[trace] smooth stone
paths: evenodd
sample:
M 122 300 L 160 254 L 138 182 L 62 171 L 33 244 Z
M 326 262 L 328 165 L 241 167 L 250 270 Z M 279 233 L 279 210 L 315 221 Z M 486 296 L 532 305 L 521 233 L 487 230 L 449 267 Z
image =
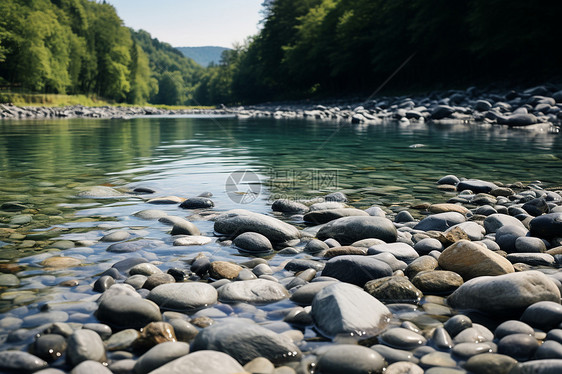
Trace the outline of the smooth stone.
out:
M 449 353 L 441 352 L 433 352 L 420 357 L 420 365 L 427 368 L 436 367 L 449 367 L 453 368 L 457 365 L 456 361 L 453 359 Z
M 89 360 L 100 362 L 104 362 L 106 358 L 105 347 L 99 335 L 95 332 L 91 330 L 76 330 L 68 339 L 68 344 L 66 352 L 66 357 L 69 364 L 73 367 L 84 361 Z
M 113 285 L 115 284 L 115 279 L 109 275 L 105 275 L 96 280 L 94 284 L 93 289 L 96 293 L 97 292 L 103 293 Z
M 322 273 L 323 276 L 327 276 L 335 278 L 343 282 L 351 283 L 363 287 L 364 284 L 371 280 L 392 275 L 393 272 L 390 266 L 386 263 L 376 259 L 363 256 L 351 255 L 345 256 L 338 256 L 327 261 Z
M 395 256 L 388 252 L 383 252 L 378 254 L 367 256 L 370 258 L 382 261 L 386 263 L 390 266 L 392 271 L 395 272 L 399 270 L 401 271 L 406 270 L 407 266 L 406 262 L 398 260 Z
M 255 266 L 252 270 L 253 273 L 257 276 L 265 275 L 269 275 L 273 274 L 273 271 L 269 265 L 265 264 L 262 263 Z M 315 273 L 316 272 L 312 269 L 309 270 L 311 270 Z M 244 269 L 242 270 L 246 270 L 248 269 Z
M 132 286 L 133 287 L 137 290 L 142 288 L 148 278 L 147 276 L 139 274 L 137 274 L 127 278 L 124 282 L 124 283 Z
M 45 334 L 37 337 L 30 350 L 34 354 L 40 358 L 48 362 L 54 361 L 61 357 L 65 351 L 67 347 L 67 343 L 65 337 L 57 334 Z
M 339 192 L 334 192 L 326 195 L 324 196 L 324 200 L 328 202 L 347 202 L 348 200 L 346 196 L 343 192 L 337 191 Z
M 234 280 L 238 281 L 242 281 L 256 279 L 257 277 L 251 270 L 243 268 L 239 273 L 237 277 Z
M 483 239 L 485 235 L 486 231 L 484 227 L 480 224 L 476 222 L 468 221 L 469 222 L 464 222 L 453 226 L 445 231 L 445 235 L 452 231 L 458 229 L 462 230 L 467 235 L 469 240 L 474 241 L 478 241 Z
M 150 372 L 152 374 L 237 374 L 244 373 L 244 368 L 233 358 L 225 353 L 212 350 L 202 350 L 200 351 L 191 353 L 174 360 L 164 365 L 157 369 Z
M 200 236 L 201 234 L 200 230 L 196 227 L 193 223 L 183 219 L 181 219 L 173 223 L 172 229 L 170 234 L 173 236 L 176 235 L 193 235 Z
M 215 279 L 228 279 L 232 280 L 236 278 L 239 274 L 242 269 L 242 267 L 236 264 L 230 262 L 222 261 L 215 261 L 210 264 L 209 273 L 210 276 Z
M 357 216 L 369 216 L 369 214 L 365 211 L 353 208 L 342 208 L 340 209 L 316 210 L 306 213 L 303 218 L 305 222 L 316 224 L 323 224 L 334 220 L 340 218 L 344 217 Z
M 517 367 L 516 367 L 508 374 L 557 374 L 562 372 L 562 359 L 544 359 L 542 360 L 535 360 L 522 363 Z
M 538 359 L 562 359 L 562 344 L 556 341 L 552 340 L 545 340 L 536 351 L 534 357 Z
M 70 316 L 64 311 L 59 311 L 55 310 L 53 311 L 43 312 L 35 314 L 29 315 L 23 318 L 23 322 L 22 327 L 27 328 L 34 327 L 50 323 L 62 322 L 66 322 Z
M 168 213 L 162 210 L 154 209 L 145 209 L 147 210 L 143 210 L 133 213 L 133 217 L 134 216 L 141 219 L 150 220 L 158 220 L 163 217 L 167 217 Z
M 87 360 L 82 362 L 76 366 L 71 370 L 70 374 L 112 374 L 114 373 L 101 363 L 96 361 L 91 360 Z
M 420 255 L 426 255 L 433 251 L 436 251 L 441 252 L 444 248 L 443 244 L 438 240 L 434 238 L 424 238 L 416 243 L 414 246 L 414 250 Z
M 157 197 L 147 200 L 147 203 L 151 204 L 166 205 L 178 204 L 182 203 L 185 199 L 177 196 L 165 196 L 161 197 Z
M 175 318 L 170 320 L 169 322 L 172 326 L 176 335 L 177 340 L 183 342 L 190 342 L 198 334 L 199 330 L 193 325 L 187 321 L 182 319 Z
M 411 213 L 405 210 L 401 211 L 395 216 L 394 222 L 400 223 L 413 222 L 415 221 L 414 217 L 411 214 Z
M 267 359 L 263 357 L 258 357 L 245 364 L 244 367 L 245 371 L 249 373 L 255 374 L 266 374 L 273 373 L 276 367 Z
M 370 347 L 372 349 L 382 355 L 388 363 L 405 362 L 405 361 L 417 364 L 419 361 L 413 354 L 411 351 L 397 349 L 381 344 L 377 344 Z
M 547 301 L 540 301 L 529 306 L 524 312 L 520 319 L 522 321 L 534 327 L 545 330 L 550 330 L 558 326 L 562 321 L 562 306 L 559 302 Z
M 310 206 L 310 211 L 324 210 L 337 209 L 342 209 L 347 207 L 347 205 L 343 203 L 339 202 L 332 201 L 330 202 L 323 202 L 315 203 Z
M 132 350 L 135 342 L 136 342 L 140 335 L 138 331 L 134 329 L 127 329 L 114 333 L 110 338 L 105 341 L 105 348 L 109 351 Z
M 374 255 L 382 253 L 389 253 L 393 255 L 396 259 L 409 263 L 419 257 L 419 254 L 415 251 L 413 247 L 405 243 L 399 243 L 395 243 L 383 244 L 375 245 L 369 248 L 367 252 L 368 255 Z
M 138 274 L 143 275 L 148 277 L 149 276 L 155 274 L 160 274 L 164 272 L 161 272 L 163 271 L 153 264 L 149 263 L 141 263 L 132 267 L 129 271 L 129 275 L 136 275 Z
M 469 358 L 463 367 L 471 372 L 481 374 L 508 374 L 518 364 L 517 360 L 505 355 L 494 353 L 483 353 Z
M 541 253 L 546 251 L 547 249 L 544 241 L 538 238 L 532 237 L 518 237 L 515 242 L 515 250 L 520 253 Z
M 272 217 L 256 213 L 241 209 L 235 209 L 222 214 L 216 218 L 214 225 L 214 230 L 219 233 L 228 235 L 239 234 L 250 231 L 259 233 L 265 236 L 273 243 L 283 243 L 300 238 L 301 234 L 297 228 L 289 224 Z
M 351 374 L 374 373 L 382 373 L 386 365 L 384 358 L 380 354 L 373 350 L 363 346 L 346 344 L 339 344 L 325 348 L 319 357 L 315 367 L 319 373 L 328 374 L 332 374 L 347 373 Z
M 331 258 L 339 256 L 348 255 L 364 255 L 368 254 L 366 249 L 361 247 L 345 246 L 337 246 L 339 247 L 330 248 L 323 252 L 323 256 L 326 258 Z
M 87 323 L 81 328 L 94 331 L 104 340 L 108 338 L 112 335 L 112 329 L 107 325 L 99 323 Z
M 493 353 L 493 350 L 488 343 L 476 343 L 468 342 L 466 343 L 460 343 L 455 345 L 452 349 L 452 354 L 464 360 L 470 359 L 469 358 L 480 354 L 489 353 Z
M 387 374 L 423 374 L 424 370 L 420 367 L 414 363 L 408 362 L 397 362 L 393 363 L 387 367 L 384 373 Z
M 509 253 L 506 258 L 512 263 L 521 263 L 533 266 L 547 266 L 554 267 L 556 264 L 556 260 L 552 255 L 545 253 Z
M 544 339 L 549 340 L 554 340 L 562 344 L 562 329 L 558 328 L 557 329 L 553 329 L 548 332 L 546 338 Z
M 552 239 L 558 237 L 562 237 L 562 212 L 558 212 L 556 213 L 551 213 L 542 215 L 538 217 L 532 219 L 529 224 L 530 228 L 530 232 L 532 236 L 534 236 L 546 239 Z
M 119 230 L 110 233 L 102 237 L 100 240 L 106 242 L 116 242 L 125 240 L 129 238 L 130 236 L 129 232 L 128 232 L 124 230 Z
M 504 226 L 511 225 L 517 226 L 521 228 L 526 230 L 526 229 L 522 222 L 516 218 L 509 215 L 499 213 L 497 214 L 493 214 L 485 218 L 484 223 L 484 227 L 487 233 L 495 233 L 499 229 Z
M 386 243 L 382 240 L 373 238 L 369 238 L 360 240 L 357 241 L 352 243 L 351 246 L 356 247 L 366 248 L 367 249 L 375 245 L 381 244 L 385 244 Z M 329 240 L 331 239 L 326 239 Z
M 9 350 L 0 351 L 0 370 L 10 372 L 36 372 L 47 367 L 48 363 L 36 356 L 26 352 Z
M 212 349 L 226 353 L 237 360 L 240 364 L 245 364 L 258 357 L 264 357 L 275 364 L 279 364 L 300 359 L 302 354 L 299 348 L 287 337 L 281 334 L 276 333 L 257 324 L 252 321 L 243 319 L 229 319 L 212 325 L 202 330 L 196 337 L 191 346 L 192 351 L 196 351 Z
M 238 236 L 233 240 L 233 244 L 238 247 L 244 251 L 255 253 L 265 253 L 273 251 L 273 247 L 271 243 L 268 238 L 261 234 L 254 232 L 244 232 Z
M 126 196 L 126 194 L 118 191 L 110 187 L 104 186 L 95 186 L 91 187 L 87 187 L 75 195 L 80 198 L 90 198 L 94 199 L 99 198 L 121 198 Z
M 387 307 L 367 293 L 355 286 L 344 283 L 336 283 L 328 286 L 319 291 L 314 298 L 312 304 L 311 315 L 318 330 L 324 335 L 330 337 L 334 337 L 340 334 L 348 335 L 352 334 L 357 335 L 362 337 L 376 335 L 386 327 L 389 321 L 391 314 Z
M 289 294 L 286 288 L 282 284 L 265 279 L 254 279 L 256 280 L 239 281 L 228 283 L 218 289 L 218 297 L 221 302 L 232 303 L 238 302 L 255 303 L 262 304 L 276 302 L 288 298 Z
M 524 210 L 530 215 L 535 217 L 541 215 L 545 213 L 549 213 L 550 211 L 549 207 L 546 200 L 543 198 L 537 198 L 523 204 L 521 207 Z
M 123 242 L 114 243 L 107 248 L 107 252 L 120 253 L 126 253 L 135 252 L 141 250 L 145 250 L 149 251 L 155 249 L 162 244 L 160 241 L 149 240 L 145 239 L 136 240 Z
M 189 354 L 190 350 L 189 344 L 182 342 L 163 342 L 153 347 L 141 356 L 136 362 L 134 368 L 135 374 L 146 374 L 176 359 Z
M 456 212 L 448 212 L 444 213 L 439 213 L 431 215 L 425 218 L 418 223 L 414 228 L 415 230 L 428 231 L 439 231 L 444 232 L 449 228 L 460 223 L 465 222 L 466 219 L 464 215 Z
M 431 213 L 435 213 L 456 212 L 465 215 L 470 212 L 467 208 L 463 206 L 458 204 L 448 203 L 440 203 L 436 204 L 432 204 L 428 209 Z
M 316 253 L 324 251 L 327 251 L 329 248 L 328 244 L 327 244 L 323 241 L 317 239 L 313 239 L 309 241 L 308 241 L 304 249 L 305 252 L 310 253 Z
M 75 267 L 81 265 L 82 261 L 79 259 L 71 257 L 56 256 L 50 257 L 42 261 L 41 265 L 47 268 L 57 269 Z
M 136 265 L 148 262 L 146 259 L 138 257 L 130 257 L 113 264 L 112 268 L 122 273 L 128 273 L 129 270 Z
M 389 329 L 384 332 L 378 337 L 380 342 L 393 348 L 405 350 L 412 350 L 418 347 L 425 345 L 427 341 L 426 338 L 419 334 L 408 329 L 397 327 Z
M 488 193 L 494 189 L 499 188 L 496 184 L 489 182 L 481 180 L 475 179 L 464 180 L 459 182 L 456 186 L 459 192 L 466 190 L 470 190 L 474 193 Z
M 317 236 L 319 240 L 325 240 L 329 238 L 333 238 L 343 245 L 348 245 L 359 240 L 373 238 L 382 240 L 386 242 L 395 242 L 397 238 L 397 232 L 392 222 L 386 218 L 369 216 L 367 217 L 345 217 L 337 219 L 326 224 L 318 231 Z
M 272 205 L 272 210 L 285 213 L 305 213 L 309 211 L 309 208 L 305 205 L 301 203 L 292 200 L 286 199 L 280 199 L 274 201 Z
M 0 287 L 16 287 L 20 285 L 20 281 L 18 277 L 16 275 L 12 274 L 0 274 Z
M 187 209 L 198 209 L 211 208 L 215 206 L 214 202 L 210 199 L 205 197 L 194 197 L 184 200 L 179 206 L 180 208 Z
M 498 353 L 507 355 L 516 359 L 519 361 L 525 361 L 533 357 L 535 353 L 539 346 L 539 344 L 534 336 L 530 336 L 527 334 L 512 334 L 504 337 L 499 341 L 498 346 Z
M 499 340 L 508 335 L 515 334 L 526 334 L 532 336 L 535 334 L 533 328 L 526 323 L 516 320 L 509 320 L 502 323 L 495 329 L 494 334 L 495 338 Z
M 153 301 L 163 309 L 187 312 L 212 305 L 217 302 L 218 294 L 216 289 L 209 284 L 196 282 L 187 282 L 183 283 L 170 283 L 157 286 L 148 293 L 147 299 Z
M 438 184 L 457 185 L 460 181 L 460 179 L 454 175 L 447 175 L 445 176 L 440 178 L 437 182 L 437 184 Z
M 448 294 L 456 290 L 463 284 L 463 280 L 461 276 L 454 272 L 443 270 L 435 270 L 431 271 L 426 271 L 416 274 L 412 279 L 412 283 L 422 292 L 429 294 Z
M 549 301 L 560 302 L 560 291 L 554 282 L 548 277 L 542 273 L 537 271 L 532 270 L 528 271 L 495 276 L 484 276 L 472 279 L 460 286 L 453 294 L 448 297 L 448 302 L 453 308 L 462 309 L 476 309 L 485 312 L 492 313 L 511 312 L 522 311 L 530 305 L 540 301 Z
M 364 211 L 367 213 L 371 216 L 386 217 L 386 214 L 384 210 L 378 206 L 373 206 L 368 208 Z
M 439 257 L 438 262 L 440 267 L 446 270 L 453 271 L 459 274 L 466 280 L 487 275 L 500 275 L 514 272 L 513 265 L 505 258 L 493 252 L 481 245 L 466 240 L 462 240 L 455 243 L 444 250 Z
M 113 328 L 121 329 L 130 328 L 140 329 L 149 323 L 162 320 L 159 307 L 154 303 L 150 301 L 135 297 L 126 295 L 117 295 L 112 297 L 104 298 L 99 305 L 98 309 L 95 314 L 99 321 L 107 324 Z M 115 285 L 107 291 L 113 290 Z
M 469 342 L 476 343 L 487 342 L 493 340 L 494 336 L 492 332 L 481 325 L 474 323 L 472 326 L 463 330 L 456 335 L 453 340 L 454 344 L 466 343 Z
M 288 271 L 299 272 L 308 269 L 313 269 L 317 271 L 322 271 L 326 265 L 322 262 L 313 260 L 305 259 L 292 259 L 285 265 L 284 269 Z
M 324 282 L 315 282 L 303 285 L 304 286 L 300 287 L 291 295 L 290 300 L 297 304 L 302 305 L 311 305 L 315 295 L 321 290 L 326 287 L 337 282 L 331 281 L 326 281 Z
M 173 244 L 175 246 L 199 246 L 208 244 L 213 240 L 210 238 L 205 236 L 197 235 L 188 235 L 186 236 L 177 237 L 174 241 Z
M 423 255 L 413 261 L 408 265 L 404 271 L 405 275 L 412 278 L 419 273 L 423 271 L 431 271 L 436 269 L 438 265 L 438 261 L 434 257 L 426 255 Z
M 134 374 L 134 366 L 136 362 L 134 359 L 128 358 L 123 358 L 119 357 L 119 360 L 116 360 L 112 362 L 108 365 L 109 370 L 114 374 Z
M 435 347 L 440 350 L 448 350 L 452 348 L 454 344 L 451 337 L 448 332 L 444 328 L 440 326 L 435 329 L 431 338 L 432 344 Z M 428 304 L 424 304 L 424 310 L 428 311 L 425 308 Z
M 528 230 L 514 225 L 505 225 L 500 228 L 496 231 L 495 238 L 496 243 L 500 246 L 501 250 L 510 253 L 516 251 L 515 244 L 517 238 L 526 236 L 528 234 Z
M 174 283 L 176 282 L 175 278 L 169 274 L 165 273 L 161 273 L 159 274 L 155 274 L 148 276 L 145 282 L 142 287 L 143 288 L 149 290 L 151 290 L 156 287 L 163 284 Z
M 393 276 L 389 277 L 385 277 L 367 282 L 364 287 L 365 291 L 377 299 L 385 303 L 398 303 L 402 302 L 409 303 L 418 303 L 423 295 L 421 291 L 412 284 L 407 277 L 401 276 Z

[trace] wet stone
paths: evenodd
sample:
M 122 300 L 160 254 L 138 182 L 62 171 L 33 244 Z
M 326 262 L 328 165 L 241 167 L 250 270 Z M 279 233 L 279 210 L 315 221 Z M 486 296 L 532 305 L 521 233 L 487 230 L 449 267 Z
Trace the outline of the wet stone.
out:
M 434 238 L 424 238 L 416 243 L 414 246 L 414 251 L 415 249 L 417 253 L 421 255 L 426 255 L 433 251 L 437 251 L 441 252 L 444 248 L 442 243 L 438 240 Z
M 84 361 L 89 360 L 103 362 L 106 358 L 104 345 L 100 337 L 96 332 L 89 330 L 77 330 L 68 338 L 68 345 L 66 353 L 67 360 L 71 366 L 75 366 Z
M 169 310 L 186 311 L 194 310 L 217 303 L 217 290 L 212 286 L 208 284 L 195 282 L 187 282 L 185 283 L 172 283 L 160 285 L 151 290 L 147 298 L 157 304 L 162 308 Z
M 540 301 L 529 306 L 525 311 L 521 317 L 521 321 L 522 321 L 534 327 L 545 330 L 549 330 L 558 326 L 562 323 L 562 306 L 559 302 L 549 301 Z
M 131 296 L 125 295 L 116 295 L 116 296 L 105 298 L 99 305 L 96 316 L 100 321 L 107 324 L 113 328 L 135 328 L 139 329 L 151 322 L 161 320 L 160 310 L 157 305 L 152 302 Z M 112 286 L 107 292 L 116 286 Z M 167 285 L 162 285 L 162 287 Z
M 328 286 L 338 282 L 330 281 L 326 281 L 322 282 L 315 282 L 307 284 L 299 288 L 291 295 L 290 299 L 297 304 L 302 305 L 311 305 L 314 297 L 319 291 Z
M 405 243 L 391 243 L 389 244 L 383 244 L 375 245 L 369 248 L 367 254 L 370 255 L 374 255 L 382 253 L 389 253 L 393 255 L 396 259 L 409 263 L 419 257 L 419 254 L 415 251 L 413 247 Z
M 423 374 L 424 370 L 416 364 L 409 362 L 397 362 L 388 366 L 385 371 L 385 374 Z
M 377 352 L 366 347 L 355 345 L 340 344 L 326 348 L 320 355 L 317 362 L 316 367 L 319 372 L 329 374 L 348 373 L 352 374 L 359 373 L 382 373 L 386 365 L 383 357 Z
M 411 351 L 398 349 L 390 347 L 386 345 L 380 344 L 371 346 L 371 350 L 372 349 L 380 354 L 381 354 L 388 363 L 393 363 L 406 361 L 414 363 L 418 363 L 420 361 L 415 357 Z
M 526 334 L 532 336 L 534 335 L 534 331 L 532 327 L 525 323 L 517 320 L 509 320 L 502 323 L 496 328 L 494 332 L 495 338 L 499 340 L 508 335 L 517 334 Z
M 150 263 L 141 263 L 132 267 L 129 271 L 129 275 L 136 275 L 138 274 L 143 275 L 148 277 L 149 276 L 155 274 L 161 274 L 162 270 Z
M 425 271 L 419 273 L 413 277 L 412 282 L 415 286 L 423 292 L 429 294 L 448 294 L 456 290 L 463 284 L 463 280 L 461 276 L 454 272 L 442 270 L 434 270 L 432 271 Z
M 151 372 L 151 374 L 176 374 L 189 373 L 193 372 L 193 368 L 196 368 L 201 373 L 239 374 L 244 372 L 244 368 L 232 357 L 222 352 L 210 350 L 203 350 L 205 351 L 194 352 L 171 361 L 157 369 Z
M 13 372 L 35 372 L 42 369 L 47 367 L 47 364 L 48 363 L 36 356 L 26 352 L 5 350 L 5 351 L 0 352 L 0 370 L 4 371 Z
M 272 245 L 268 238 L 261 234 L 253 232 L 245 232 L 236 237 L 233 241 L 233 244 L 239 248 L 244 251 L 255 253 L 265 253 L 270 252 L 274 249 Z
M 517 360 L 505 355 L 493 353 L 485 353 L 476 355 L 468 359 L 463 367 L 471 372 L 485 374 L 508 374 L 517 364 Z
M 257 304 L 276 302 L 288 298 L 289 294 L 285 287 L 278 283 L 264 279 L 254 279 L 256 280 L 238 281 L 226 284 L 218 289 L 219 299 L 220 301 L 230 303 L 236 302 L 259 303 Z
M 228 279 L 232 280 L 236 278 L 239 274 L 242 269 L 242 267 L 236 264 L 230 262 L 220 261 L 215 261 L 210 264 L 209 273 L 210 276 L 215 279 Z
M 190 349 L 189 345 L 183 342 L 164 342 L 155 346 L 141 356 L 136 362 L 134 366 L 134 370 L 135 374 L 146 374 L 176 359 L 189 354 Z
M 420 357 L 420 365 L 423 367 L 456 367 L 456 361 L 452 358 L 451 358 L 450 354 L 443 352 L 433 352 Z
M 63 336 L 55 334 L 45 334 L 38 337 L 33 344 L 31 348 L 31 352 L 40 358 L 48 362 L 51 362 L 56 360 L 62 356 L 66 349 L 67 345 L 66 339 Z
M 135 347 L 144 350 L 149 349 L 156 345 L 166 342 L 173 342 L 177 341 L 175 334 L 174 329 L 172 325 L 166 322 L 151 322 L 146 326 L 141 329 L 140 335 L 134 343 Z
M 108 234 L 102 237 L 100 240 L 106 242 L 116 242 L 125 240 L 129 239 L 130 235 L 127 231 L 123 230 L 119 230 Z
M 151 290 L 156 287 L 163 284 L 171 283 L 175 283 L 175 279 L 172 275 L 165 273 L 162 273 L 158 274 L 153 274 L 147 277 L 147 278 L 144 284 L 143 284 L 142 288 L 149 290 Z
M 139 332 L 134 329 L 126 329 L 121 331 L 114 333 L 110 338 L 105 341 L 105 345 L 108 351 L 132 350 L 134 344 L 139 337 Z
M 323 276 L 327 276 L 335 278 L 343 282 L 351 283 L 362 287 L 367 282 L 371 280 L 392 275 L 392 269 L 388 264 L 382 261 L 364 256 L 350 255 L 338 256 L 327 261 L 322 273 Z
M 460 359 L 467 360 L 471 357 L 477 355 L 487 353 L 493 353 L 493 350 L 488 343 L 473 343 L 467 342 L 469 343 L 460 343 L 455 345 L 452 350 L 452 354 Z
M 107 275 L 100 277 L 94 284 L 93 289 L 95 292 L 99 292 L 101 293 L 105 291 L 109 288 L 114 284 L 115 284 L 115 279 L 108 275 Z
M 112 333 L 112 329 L 107 325 L 99 323 L 87 323 L 81 328 L 94 331 L 104 340 L 110 337 Z
M 364 287 L 366 292 L 367 292 L 380 301 L 387 303 L 395 303 L 399 302 L 412 303 L 417 303 L 423 295 L 421 291 L 414 286 L 408 279 L 407 277 L 399 276 L 393 276 L 389 277 L 385 277 L 367 282 Z
M 405 350 L 412 350 L 418 347 L 426 344 L 427 340 L 423 336 L 412 331 L 407 329 L 401 328 L 392 328 L 385 331 L 379 336 L 379 340 L 384 344 L 394 348 Z
M 516 359 L 519 361 L 525 361 L 533 357 L 535 353 L 539 346 L 539 344 L 535 338 L 526 334 L 513 334 L 505 336 L 501 339 L 498 344 L 498 353 L 507 355 Z

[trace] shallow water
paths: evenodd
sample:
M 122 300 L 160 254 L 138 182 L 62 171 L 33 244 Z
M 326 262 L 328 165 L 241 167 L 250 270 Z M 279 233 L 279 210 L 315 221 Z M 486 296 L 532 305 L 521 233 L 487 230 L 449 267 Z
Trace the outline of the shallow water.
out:
M 244 260 L 235 249 L 215 243 L 192 247 L 173 247 L 168 227 L 158 222 L 138 219 L 131 214 L 144 209 L 161 209 L 178 216 L 190 216 L 194 211 L 180 209 L 177 205 L 155 205 L 146 203 L 146 195 L 106 199 L 85 199 L 75 197 L 81 188 L 101 185 L 122 188 L 146 187 L 156 190 L 155 196 L 193 197 L 205 192 L 212 193 L 216 212 L 239 208 L 271 214 L 269 203 L 278 198 L 304 199 L 320 196 L 332 191 L 344 191 L 354 206 L 364 208 L 376 203 L 396 211 L 423 202 L 443 202 L 452 196 L 435 188 L 435 182 L 445 174 L 509 183 L 539 180 L 550 186 L 562 186 L 562 135 L 524 132 L 501 127 L 415 124 L 400 126 L 396 123 L 368 126 L 284 119 L 183 118 L 138 118 L 127 120 L 0 121 L 0 204 L 16 201 L 30 208 L 22 212 L 0 211 L 0 271 L 16 273 L 21 286 L 0 288 L 0 319 L 9 316 L 24 317 L 36 313 L 48 302 L 50 310 L 64 310 L 70 314 L 70 322 L 91 322 L 92 287 L 97 275 L 119 260 L 132 256 L 142 256 L 149 260 L 162 262 L 160 268 L 181 267 L 182 261 L 204 251 L 213 259 Z M 106 249 L 111 243 L 97 242 L 91 246 L 62 249 L 61 240 L 97 240 L 115 228 L 126 228 L 136 237 L 161 240 L 162 244 L 155 250 L 143 250 L 130 254 L 107 253 Z M 39 263 L 57 251 L 82 260 L 83 266 L 58 270 L 42 268 Z M 204 236 L 213 236 L 213 222 L 191 217 Z M 21 226 L 9 224 L 13 217 L 30 214 L 33 221 Z M 264 311 L 293 306 L 286 301 L 260 308 Z M 78 279 L 79 285 L 71 288 L 58 286 L 63 280 Z M 274 255 L 269 266 L 280 266 L 288 257 Z M 20 268 L 8 270 L 7 264 L 17 264 Z M 246 174 L 232 174 L 237 171 L 251 171 Z M 3 229 L 15 229 L 7 234 Z

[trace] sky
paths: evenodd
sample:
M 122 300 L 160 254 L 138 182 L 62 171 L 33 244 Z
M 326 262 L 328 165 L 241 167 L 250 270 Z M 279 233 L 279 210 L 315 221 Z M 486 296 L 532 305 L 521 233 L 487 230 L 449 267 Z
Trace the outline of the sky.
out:
M 248 37 L 257 33 L 260 19 L 263 0 L 105 0 L 116 8 L 118 14 L 127 26 L 136 30 L 143 29 L 147 31 L 154 37 L 175 47 L 194 46 L 214 46 L 231 47 L 235 43 L 241 43 Z

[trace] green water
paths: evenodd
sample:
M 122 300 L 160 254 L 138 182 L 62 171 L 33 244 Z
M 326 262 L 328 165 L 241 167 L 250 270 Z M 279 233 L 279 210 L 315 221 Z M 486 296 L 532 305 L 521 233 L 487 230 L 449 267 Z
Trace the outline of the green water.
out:
M 211 191 L 217 210 L 241 208 L 270 213 L 268 205 L 273 198 L 284 197 L 296 199 L 315 197 L 338 189 L 347 193 L 353 205 L 364 208 L 376 203 L 389 207 L 407 207 L 420 202 L 446 201 L 450 196 L 434 188 L 436 180 L 447 173 L 461 177 L 479 178 L 506 183 L 540 180 L 549 186 L 562 185 L 562 135 L 544 133 L 538 134 L 499 128 L 459 125 L 420 125 L 400 126 L 395 123 L 376 126 L 364 126 L 295 120 L 204 118 L 142 118 L 119 120 L 0 121 L 0 204 L 16 200 L 30 209 L 22 212 L 0 212 L 0 227 L 14 230 L 22 235 L 64 227 L 66 231 L 77 232 L 87 220 L 113 220 L 147 206 L 142 200 L 132 198 L 124 202 L 76 199 L 76 192 L 83 186 L 149 187 L 157 191 L 156 196 L 176 195 L 184 198 Z M 260 183 L 258 198 L 247 205 L 232 201 L 224 187 L 229 175 L 236 170 L 250 170 L 256 173 Z M 0 231 L 0 259 L 16 259 L 42 250 L 46 244 L 40 242 L 25 248 L 18 236 L 10 238 L 13 232 Z M 32 222 L 20 226 L 9 224 L 14 215 L 32 214 Z

